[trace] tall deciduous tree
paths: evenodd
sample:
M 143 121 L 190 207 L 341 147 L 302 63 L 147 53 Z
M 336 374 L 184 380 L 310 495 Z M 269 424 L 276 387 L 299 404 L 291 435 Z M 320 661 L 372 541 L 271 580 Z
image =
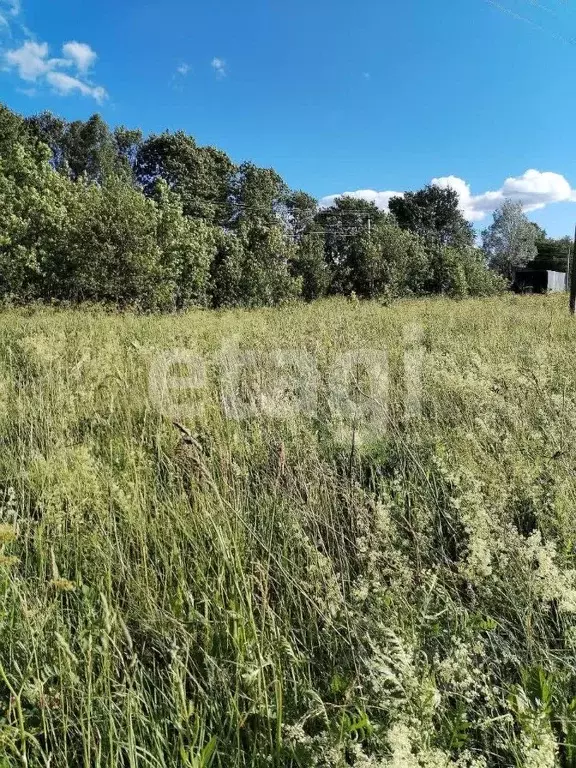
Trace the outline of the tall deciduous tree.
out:
M 307 301 L 318 299 L 327 293 L 330 282 L 330 272 L 325 260 L 325 239 L 317 221 L 318 207 L 316 199 L 302 191 L 290 192 L 286 200 L 285 224 L 289 236 L 296 246 L 292 267 L 294 275 L 302 281 L 302 296 Z
M 442 188 L 436 185 L 429 185 L 416 192 L 408 192 L 403 196 L 393 197 L 389 203 L 389 209 L 394 215 L 399 226 L 403 229 L 409 230 L 431 242 L 438 245 L 459 248 L 474 244 L 474 234 L 472 225 L 465 219 L 459 207 L 459 200 L 458 193 L 452 188 Z
M 137 150 L 143 140 L 141 130 L 131 130 L 121 126 L 112 131 L 99 115 L 94 115 L 86 121 L 76 121 L 69 123 L 47 111 L 40 114 L 25 119 L 25 124 L 31 136 L 49 147 L 52 153 L 51 163 L 55 169 L 75 179 L 85 176 L 91 181 L 101 182 L 115 174 L 131 176 Z
M 260 168 L 252 163 L 245 162 L 238 167 L 231 181 L 229 201 L 231 214 L 229 225 L 236 229 L 249 226 L 266 227 L 276 227 L 287 217 L 287 202 L 289 195 L 289 188 L 280 176 L 272 169 Z
M 0 104 L 0 157 L 6 157 L 9 152 L 13 150 L 17 143 L 22 143 L 26 131 L 24 121 L 18 116 L 7 108 Z
M 157 190 L 157 181 L 162 178 L 172 191 L 176 192 L 182 200 L 185 215 L 196 218 L 201 218 L 212 223 L 224 223 L 229 216 L 228 199 L 231 176 L 234 168 L 231 161 L 225 153 L 210 147 L 199 147 L 193 138 L 181 131 L 176 133 L 166 133 L 151 136 L 139 147 L 135 165 L 136 178 L 148 196 L 154 196 Z
M 114 129 L 113 138 L 115 145 L 117 157 L 117 166 L 119 173 L 123 172 L 132 177 L 134 173 L 139 149 L 143 141 L 142 131 L 138 129 L 129 129 L 124 126 L 119 126 Z
M 67 128 L 67 124 L 65 120 L 56 116 L 47 110 L 39 114 L 29 117 L 25 119 L 26 126 L 31 136 L 38 141 L 47 145 L 50 149 L 52 153 L 51 163 L 55 169 L 61 170 L 65 166 L 66 160 L 66 152 L 65 139 Z
M 325 260 L 325 245 L 323 235 L 317 231 L 304 232 L 297 242 L 292 267 L 294 275 L 301 280 L 302 290 L 302 297 L 308 302 L 325 296 L 330 286 L 330 272 Z
M 524 266 L 532 259 L 536 257 L 538 252 L 536 244 L 537 232 L 525 215 L 521 203 L 510 200 L 506 200 L 493 214 L 493 224 L 482 233 L 483 249 L 490 265 L 508 279 L 513 279 L 515 270 Z
M 91 181 L 101 182 L 113 175 L 116 169 L 116 148 L 111 131 L 99 115 L 95 114 L 85 122 L 75 121 L 68 125 L 63 139 L 64 147 L 64 159 L 72 179 L 77 179 L 85 175 Z
M 184 216 L 181 199 L 170 190 L 165 182 L 160 181 L 157 197 L 157 224 L 156 231 L 157 241 L 160 251 L 160 261 L 162 274 L 161 281 L 165 287 L 162 299 L 164 305 L 174 309 L 182 309 L 192 305 L 205 306 L 209 304 L 209 288 L 210 268 L 217 252 L 217 228 L 200 219 L 192 219 Z
M 424 245 L 418 237 L 407 231 L 403 231 L 390 220 L 383 220 L 372 227 L 370 233 L 364 232 L 359 239 L 355 269 L 352 274 L 353 288 L 356 294 L 365 298 L 373 298 L 384 295 L 393 296 L 400 296 L 412 293 L 417 295 L 423 292 L 428 273 L 429 255 Z
M 289 233 L 295 242 L 299 242 L 303 235 L 308 234 L 316 228 L 316 219 L 318 212 L 318 204 L 316 199 L 304 191 L 299 190 L 288 193 L 285 202 L 285 222 Z
M 352 293 L 365 297 L 441 292 L 462 295 L 492 290 L 488 271 L 471 248 L 448 248 L 441 243 L 455 234 L 439 202 L 434 216 L 420 216 L 421 232 L 403 231 L 389 215 L 363 199 L 341 198 L 330 208 L 318 212 L 316 200 L 303 192 L 292 192 L 276 172 L 247 162 L 236 168 L 222 151 L 200 147 L 185 133 L 155 135 L 143 142 L 141 133 L 121 127 L 111 131 L 98 115 L 71 124 L 48 113 L 24 120 L 0 106 L 0 298 L 106 302 L 148 309 L 179 309 L 190 305 L 249 306 L 271 305 L 300 296 L 310 301 L 327 293 Z M 428 198 L 455 199 L 435 190 L 429 190 Z
M 332 291 L 348 294 L 355 289 L 356 273 L 365 256 L 364 245 L 362 239 L 369 231 L 386 220 L 387 215 L 372 202 L 347 196 L 336 199 L 332 206 L 321 211 L 317 217 L 317 223 L 325 238 L 325 258 L 332 275 Z
M 60 248 L 63 233 L 68 225 L 70 207 L 73 201 L 73 191 L 70 181 L 55 172 L 49 165 L 50 150 L 44 144 L 33 147 L 15 142 L 6 153 L 0 151 L 0 296 L 23 301 L 36 298 L 44 298 L 51 282 L 51 271 L 46 264 Z M 0 146 L 8 144 L 8 136 L 0 134 Z M 2 115 L 0 111 L 0 126 L 2 121 Z

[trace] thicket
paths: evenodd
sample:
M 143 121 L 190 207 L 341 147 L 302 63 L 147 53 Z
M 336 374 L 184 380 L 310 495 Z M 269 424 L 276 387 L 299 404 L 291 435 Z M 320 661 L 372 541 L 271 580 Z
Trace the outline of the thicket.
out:
M 272 305 L 298 298 L 310 300 L 338 292 L 368 298 L 444 293 L 451 296 L 486 295 L 503 289 L 504 283 L 486 267 L 482 253 L 474 246 L 473 232 L 460 213 L 455 192 L 431 187 L 397 201 L 388 215 L 366 201 L 341 197 L 331 209 L 319 210 L 316 200 L 304 192 L 292 191 L 275 171 L 246 163 L 235 165 L 225 153 L 210 147 L 201 147 L 184 132 L 148 136 L 122 127 L 111 130 L 99 117 L 68 123 L 48 113 L 25 119 L 0 106 L 0 298 L 15 302 L 44 301 L 95 302 L 145 309 L 170 310 L 194 306 L 217 307 Z

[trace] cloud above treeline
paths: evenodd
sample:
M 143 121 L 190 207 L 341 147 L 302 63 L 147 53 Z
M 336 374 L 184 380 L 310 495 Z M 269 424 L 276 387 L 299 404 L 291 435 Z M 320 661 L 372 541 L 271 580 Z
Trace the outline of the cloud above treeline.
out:
M 61 95 L 78 94 L 95 99 L 99 104 L 108 97 L 105 88 L 93 82 L 90 73 L 98 57 L 92 47 L 86 43 L 73 40 L 62 44 L 60 56 L 51 56 L 49 45 L 45 42 L 38 42 L 33 35 L 21 22 L 21 6 L 19 0 L 0 0 L 0 32 L 8 43 L 0 46 L 0 67 L 6 71 L 11 71 L 28 86 L 27 93 L 33 95 L 37 86 L 47 86 L 53 91 Z M 15 36 L 25 37 L 19 44 L 14 43 Z
M 560 202 L 576 202 L 576 192 L 564 176 L 553 172 L 543 172 L 530 168 L 521 176 L 507 178 L 499 189 L 476 195 L 472 193 L 470 184 L 457 176 L 447 176 L 432 179 L 431 184 L 444 188 L 450 187 L 459 194 L 461 210 L 468 221 L 479 223 L 507 199 L 511 199 L 522 203 L 525 212 L 529 212 L 543 208 L 550 204 Z M 330 207 L 338 197 L 344 195 L 373 202 L 382 210 L 387 210 L 390 199 L 395 196 L 402 196 L 402 192 L 388 190 L 380 191 L 365 189 L 331 195 L 322 198 L 319 203 L 323 207 Z

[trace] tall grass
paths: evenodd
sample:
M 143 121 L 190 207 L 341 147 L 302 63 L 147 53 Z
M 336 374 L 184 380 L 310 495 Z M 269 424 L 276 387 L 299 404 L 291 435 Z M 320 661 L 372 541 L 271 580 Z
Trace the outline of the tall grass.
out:
M 342 766 L 404 768 L 576 765 L 576 330 L 560 298 L 510 297 L 460 302 L 439 300 L 404 302 L 388 308 L 339 300 L 278 310 L 215 313 L 198 311 L 175 317 L 112 316 L 97 311 L 17 310 L 3 312 L 0 330 L 0 766 L 223 766 Z M 259 351 L 290 348 L 309 351 L 324 374 L 343 350 L 387 349 L 392 383 L 387 426 L 367 440 L 341 441 L 322 401 L 316 417 L 229 419 L 222 410 L 218 376 L 213 376 L 183 425 L 195 438 L 187 438 L 149 396 L 149 370 L 158 352 L 188 348 L 209 357 L 225 345 Z M 422 415 L 405 417 L 404 328 L 420 325 L 423 360 Z

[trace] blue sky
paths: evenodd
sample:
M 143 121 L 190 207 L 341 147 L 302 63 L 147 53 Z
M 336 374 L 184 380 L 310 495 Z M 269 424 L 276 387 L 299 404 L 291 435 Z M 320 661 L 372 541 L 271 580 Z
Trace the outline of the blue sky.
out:
M 275 167 L 293 187 L 304 189 L 319 197 L 361 190 L 385 206 L 389 192 L 418 188 L 436 178 L 459 189 L 466 213 L 480 228 L 490 222 L 489 212 L 505 195 L 521 200 L 531 209 L 529 215 L 555 236 L 572 232 L 576 218 L 576 140 L 576 98 L 576 0 L 302 0 L 243 0 L 147 0 L 0 0 L 0 100 L 24 114 L 49 109 L 73 120 L 98 111 L 110 122 L 140 127 L 146 132 L 183 128 L 199 140 L 225 149 L 233 158 Z

